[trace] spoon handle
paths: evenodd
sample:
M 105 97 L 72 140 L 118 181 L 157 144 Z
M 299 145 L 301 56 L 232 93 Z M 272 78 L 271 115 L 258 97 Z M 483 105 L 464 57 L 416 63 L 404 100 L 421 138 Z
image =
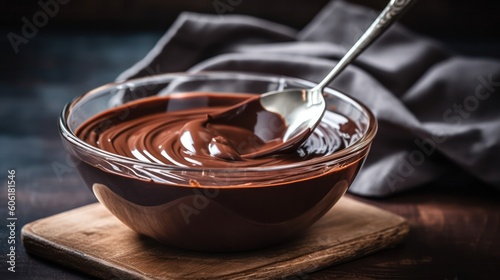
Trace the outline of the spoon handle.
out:
M 405 11 L 410 7 L 412 3 L 416 2 L 416 0 L 391 0 L 389 4 L 385 8 L 366 31 L 336 65 L 328 75 L 316 86 L 311 90 L 322 92 L 325 87 L 339 74 L 343 71 L 346 66 L 350 63 L 380 35 L 386 29 Z

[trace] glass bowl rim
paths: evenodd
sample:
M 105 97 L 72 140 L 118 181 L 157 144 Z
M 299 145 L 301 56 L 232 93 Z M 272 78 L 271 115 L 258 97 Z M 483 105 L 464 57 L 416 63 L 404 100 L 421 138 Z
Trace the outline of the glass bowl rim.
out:
M 158 74 L 120 81 L 111 82 L 91 90 L 76 97 L 65 105 L 62 110 L 59 117 L 59 131 L 62 137 L 70 143 L 89 152 L 103 160 L 112 160 L 117 162 L 130 164 L 135 167 L 148 168 L 167 171 L 175 171 L 204 172 L 204 171 L 229 173 L 242 172 L 276 171 L 293 169 L 297 168 L 314 166 L 318 164 L 325 164 L 334 165 L 353 157 L 362 152 L 371 144 L 376 134 L 378 127 L 377 121 L 371 110 L 355 98 L 349 96 L 338 90 L 328 87 L 329 93 L 341 98 L 350 104 L 356 107 L 367 115 L 368 119 L 368 124 L 367 131 L 354 143 L 350 146 L 323 157 L 319 157 L 288 164 L 245 167 L 187 167 L 172 165 L 161 163 L 149 163 L 136 159 L 112 153 L 95 147 L 85 142 L 75 135 L 68 125 L 67 120 L 71 109 L 79 102 L 90 96 L 101 93 L 105 91 L 123 86 L 128 87 L 132 84 L 137 84 L 146 85 L 151 82 L 157 82 L 166 80 L 177 77 L 195 77 L 199 76 L 218 77 L 225 79 L 235 79 L 243 77 L 248 79 L 255 78 L 268 81 L 272 78 L 277 78 L 286 80 L 313 87 L 316 83 L 304 79 L 276 74 L 271 74 L 236 71 L 202 71 L 200 72 L 177 72 Z

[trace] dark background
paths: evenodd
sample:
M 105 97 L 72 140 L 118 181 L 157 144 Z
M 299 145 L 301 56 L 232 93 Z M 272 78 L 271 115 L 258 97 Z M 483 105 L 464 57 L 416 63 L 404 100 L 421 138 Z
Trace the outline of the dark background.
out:
M 74 97 L 96 87 L 114 80 L 118 75 L 143 57 L 182 11 L 190 11 L 217 14 L 213 0 L 166 1 L 142 0 L 123 1 L 111 0 L 69 0 L 67 4 L 60 4 L 58 13 L 49 20 L 28 43 L 19 45 L 19 52 L 15 53 L 7 38 L 9 32 L 20 34 L 24 17 L 31 21 L 34 14 L 42 9 L 37 1 L 10 0 L 2 3 L 0 26 L 0 188 L 0 279 L 87 279 L 87 276 L 26 254 L 20 240 L 20 227 L 26 223 L 96 201 L 91 192 L 84 188 L 78 176 L 68 163 L 58 135 L 57 120 L 62 107 Z M 461 189 L 435 184 L 386 199 L 356 198 L 399 214 L 408 219 L 412 230 L 406 241 L 394 249 L 310 275 L 303 279 L 357 278 L 434 279 L 494 279 L 498 272 L 500 245 L 498 241 L 500 222 L 499 194 L 478 182 Z M 500 1 L 420 0 L 400 21 L 412 30 L 446 44 L 450 49 L 465 55 L 500 58 Z M 245 14 L 259 17 L 301 29 L 329 0 L 304 1 L 290 0 L 231 0 L 239 4 L 223 15 Z M 7 251 L 6 230 L 3 224 L 7 216 L 7 172 L 10 168 L 17 171 L 16 181 L 17 252 L 17 274 L 6 273 L 5 255 Z M 378 9 L 383 8 L 388 1 L 351 0 Z
M 223 12 L 224 15 L 235 14 L 243 14 L 259 17 L 300 29 L 306 25 L 330 0 L 299 1 L 295 0 L 190 0 L 186 1 L 158 0 L 132 0 L 128 1 L 108 0 L 59 0 L 66 4 L 59 4 L 59 10 L 55 16 L 49 18 L 47 25 L 39 29 L 38 35 L 29 42 L 43 39 L 37 38 L 56 33 L 70 36 L 89 32 L 98 35 L 149 33 L 157 34 L 157 38 L 167 29 L 182 11 L 218 14 L 216 3 L 232 1 L 235 5 L 229 10 Z M 400 21 L 411 30 L 447 44 L 449 48 L 465 55 L 500 57 L 500 1 L 475 0 L 437 0 L 431 1 L 419 0 Z M 2 5 L 0 30 L 1 56 L 12 56 L 14 52 L 5 35 L 10 32 L 20 34 L 23 23 L 21 19 L 25 17 L 31 21 L 34 14 L 41 10 L 39 2 L 49 2 L 58 0 L 44 0 L 36 1 L 19 0 L 6 2 Z M 388 1 L 384 0 L 345 0 L 381 10 Z M 6 60 L 13 65 L 18 61 Z M 28 47 L 22 44 L 19 49 Z M 0 69 L 4 73 L 10 70 Z
M 140 0 L 121 1 L 115 0 L 66 0 L 67 4 L 61 5 L 61 11 L 50 21 L 50 27 L 63 27 L 69 29 L 79 28 L 110 29 L 123 30 L 124 28 L 165 30 L 181 11 L 190 11 L 206 13 L 217 13 L 213 0 L 198 1 Z M 410 13 L 401 20 L 405 24 L 415 31 L 439 38 L 461 38 L 465 40 L 475 39 L 494 40 L 498 39 L 500 22 L 499 12 L 500 3 L 496 1 L 477 0 L 473 1 L 459 0 L 436 0 L 432 1 L 420 0 L 415 4 Z M 225 13 L 253 15 L 298 28 L 304 26 L 329 0 L 321 0 L 302 1 L 296 0 L 232 0 L 236 4 L 233 10 Z M 2 20 L 4 26 L 19 27 L 21 17 L 25 16 L 29 17 L 39 10 L 38 1 L 17 0 L 4 3 Z M 359 3 L 377 9 L 382 9 L 388 1 L 384 0 L 352 0 L 348 2 Z

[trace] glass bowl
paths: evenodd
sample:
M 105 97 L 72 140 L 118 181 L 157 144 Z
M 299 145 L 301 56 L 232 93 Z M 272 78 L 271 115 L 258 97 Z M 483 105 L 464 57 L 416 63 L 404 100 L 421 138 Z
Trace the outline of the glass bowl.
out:
M 368 152 L 377 129 L 377 123 L 372 113 L 361 103 L 331 88 L 325 89 L 327 111 L 342 114 L 357 124 L 359 130 L 346 147 L 330 155 L 294 162 L 287 165 L 243 167 L 234 166 L 229 162 L 226 166 L 217 168 L 187 167 L 150 163 L 110 153 L 88 144 L 75 135 L 75 130 L 88 119 L 106 110 L 125 103 L 150 96 L 177 93 L 202 92 L 233 93 L 259 93 L 290 88 L 312 88 L 314 84 L 307 81 L 289 77 L 233 72 L 209 72 L 196 74 L 176 73 L 152 76 L 105 85 L 82 95 L 65 106 L 59 119 L 59 128 L 65 148 L 73 159 L 85 184 L 108 210 L 126 225 L 138 233 L 148 236 L 170 246 L 198 251 L 219 252 L 250 250 L 284 242 L 298 236 L 319 219 L 343 196 L 359 171 Z M 194 177 L 197 182 L 196 186 L 191 183 Z M 177 110 L 180 108 L 167 108 L 167 110 Z

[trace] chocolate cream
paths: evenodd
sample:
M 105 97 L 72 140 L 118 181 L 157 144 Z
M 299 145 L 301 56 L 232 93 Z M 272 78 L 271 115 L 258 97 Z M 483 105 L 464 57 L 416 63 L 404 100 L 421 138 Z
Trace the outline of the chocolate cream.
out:
M 290 152 L 274 154 L 258 158 L 246 158 L 241 155 L 278 143 L 285 127 L 282 119 L 276 114 L 267 111 L 257 105 L 251 108 L 245 108 L 244 114 L 232 111 L 234 117 L 224 117 L 224 123 L 218 122 L 216 116 L 243 101 L 260 96 L 251 94 L 223 94 L 203 92 L 196 93 L 182 93 L 141 99 L 103 112 L 86 121 L 77 129 L 75 134 L 84 141 L 100 149 L 116 154 L 152 163 L 157 163 L 185 167 L 233 167 L 274 166 L 293 163 L 317 157 L 327 156 L 355 141 L 360 132 L 356 124 L 342 115 L 327 111 L 318 127 L 301 146 Z
M 186 168 L 174 168 L 164 173 L 146 168 L 132 167 L 117 161 L 102 158 L 83 160 L 87 155 L 80 149 L 75 150 L 76 165 L 85 183 L 107 209 L 133 230 L 170 246 L 199 251 L 218 252 L 239 251 L 265 247 L 295 238 L 326 213 L 346 191 L 361 166 L 367 150 L 364 149 L 343 162 L 327 161 L 322 166 L 305 164 L 295 168 L 278 168 L 284 165 L 327 156 L 357 140 L 360 133 L 355 123 L 342 115 L 327 111 L 319 125 L 301 146 L 286 153 L 279 153 L 257 158 L 242 158 L 245 153 L 281 141 L 278 136 L 282 134 L 283 122 L 278 116 L 258 108 L 245 108 L 244 113 L 231 116 L 223 118 L 225 123 L 219 123 L 212 117 L 241 102 L 259 96 L 247 94 L 223 94 L 200 92 L 196 93 L 182 93 L 159 97 L 144 98 L 103 112 L 89 119 L 77 128 L 76 135 L 91 145 L 106 151 L 146 162 L 152 162 Z M 236 168 L 255 167 L 259 171 L 230 172 Z M 190 170 L 191 166 L 202 170 Z

